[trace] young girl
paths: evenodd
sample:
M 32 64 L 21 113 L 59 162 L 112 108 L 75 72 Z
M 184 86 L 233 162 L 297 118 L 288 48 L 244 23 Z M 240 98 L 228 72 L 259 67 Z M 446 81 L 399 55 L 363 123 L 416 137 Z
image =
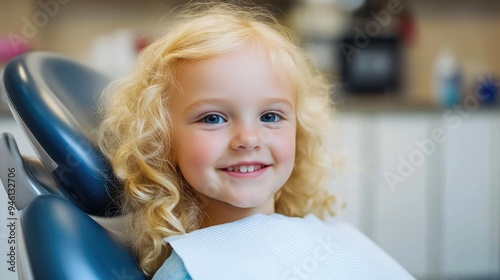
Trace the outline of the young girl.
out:
M 157 279 L 335 279 L 413 279 L 406 271 L 359 232 L 345 225 L 327 226 L 317 218 L 331 213 L 336 199 L 327 192 L 323 179 L 335 168 L 333 156 L 325 147 L 324 139 L 331 130 L 332 114 L 329 86 L 300 49 L 292 35 L 267 12 L 259 8 L 243 8 L 228 4 L 192 4 L 181 13 L 172 29 L 142 52 L 133 73 L 108 87 L 99 141 L 100 147 L 109 159 L 117 177 L 123 184 L 122 210 L 129 215 L 132 246 L 145 273 Z

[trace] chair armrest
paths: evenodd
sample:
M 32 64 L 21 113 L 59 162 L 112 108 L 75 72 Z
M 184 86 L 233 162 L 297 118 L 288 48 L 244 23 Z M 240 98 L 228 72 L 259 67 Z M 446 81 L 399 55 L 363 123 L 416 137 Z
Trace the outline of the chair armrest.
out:
M 62 195 L 60 191 L 57 189 L 57 185 L 52 176 L 43 166 L 42 164 L 33 160 L 23 158 L 20 153 L 14 138 L 11 133 L 5 133 L 0 136 L 0 166 L 0 177 L 10 201 L 11 196 L 17 210 L 22 210 L 36 197 L 40 195 L 55 194 Z

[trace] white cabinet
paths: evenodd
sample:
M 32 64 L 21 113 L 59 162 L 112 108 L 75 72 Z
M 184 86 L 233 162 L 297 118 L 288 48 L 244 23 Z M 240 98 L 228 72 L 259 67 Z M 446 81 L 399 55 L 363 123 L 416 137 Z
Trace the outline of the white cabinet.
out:
M 498 219 L 499 187 L 497 179 L 498 173 L 498 147 L 500 143 L 494 131 L 499 124 L 497 115 L 490 115 L 476 114 L 465 120 L 460 126 L 450 133 L 450 137 L 444 148 L 444 159 L 442 172 L 443 178 L 443 191 L 441 215 L 442 221 L 441 239 L 442 243 L 441 259 L 442 271 L 447 275 L 485 275 L 498 270 L 498 256 L 500 252 L 498 236 L 498 228 L 500 224 Z M 497 153 L 492 152 L 497 149 Z
M 350 150 L 351 159 L 358 162 L 360 167 L 357 171 L 335 181 L 333 189 L 351 203 L 340 217 L 355 224 L 419 279 L 450 279 L 468 277 L 500 277 L 500 206 L 500 113 L 492 111 L 476 111 L 467 116 L 445 111 L 424 112 L 350 112 L 341 114 L 338 121 L 341 129 L 334 144 L 342 143 L 340 151 Z
M 377 150 L 375 161 L 378 163 L 375 169 L 374 179 L 370 187 L 373 188 L 374 211 L 371 211 L 373 222 L 373 239 L 412 273 L 421 274 L 427 271 L 427 257 L 428 253 L 427 242 L 428 223 L 427 192 L 427 183 L 429 175 L 426 168 L 433 159 L 433 153 L 424 153 L 417 144 L 428 138 L 428 132 L 432 122 L 428 117 L 413 115 L 406 115 L 402 118 L 392 114 L 379 116 L 376 126 L 378 131 L 374 136 L 376 143 L 372 147 Z

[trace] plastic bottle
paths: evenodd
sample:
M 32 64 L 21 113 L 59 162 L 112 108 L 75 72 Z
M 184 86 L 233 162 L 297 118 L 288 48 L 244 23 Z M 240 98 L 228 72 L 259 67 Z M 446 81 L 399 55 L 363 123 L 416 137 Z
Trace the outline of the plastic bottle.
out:
M 449 107 L 460 102 L 461 98 L 461 76 L 459 66 L 451 49 L 444 49 L 441 50 L 435 63 L 434 76 L 435 74 L 435 93 L 436 101 L 440 106 Z

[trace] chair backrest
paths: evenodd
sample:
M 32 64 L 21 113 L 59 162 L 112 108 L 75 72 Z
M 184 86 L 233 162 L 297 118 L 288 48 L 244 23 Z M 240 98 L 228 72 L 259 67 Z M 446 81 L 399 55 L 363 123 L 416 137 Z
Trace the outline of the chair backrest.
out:
M 12 176 L 4 170 L 10 170 L 16 177 L 15 204 L 21 214 L 16 246 L 20 279 L 146 279 L 134 257 L 118 234 L 113 233 L 97 223 L 95 215 L 111 216 L 118 213 L 115 201 L 117 187 L 108 163 L 99 150 L 93 143 L 93 135 L 99 123 L 97 108 L 101 93 L 111 80 L 77 61 L 56 53 L 36 51 L 24 54 L 12 59 L 4 70 L 3 83 L 11 111 L 33 146 L 42 163 L 22 157 L 12 135 L 5 133 L 0 136 L 0 175 L 8 194 L 10 190 L 5 183 Z M 99 218 L 103 224 L 117 219 Z
M 36 51 L 26 53 L 15 58 L 9 62 L 4 71 L 4 84 L 8 102 L 14 116 L 22 127 L 45 167 L 52 173 L 66 197 L 87 213 L 94 215 L 112 215 L 118 213 L 114 198 L 116 190 L 111 170 L 108 163 L 91 139 L 99 123 L 99 116 L 96 109 L 102 91 L 109 84 L 110 79 L 76 61 L 62 55 L 49 52 Z

